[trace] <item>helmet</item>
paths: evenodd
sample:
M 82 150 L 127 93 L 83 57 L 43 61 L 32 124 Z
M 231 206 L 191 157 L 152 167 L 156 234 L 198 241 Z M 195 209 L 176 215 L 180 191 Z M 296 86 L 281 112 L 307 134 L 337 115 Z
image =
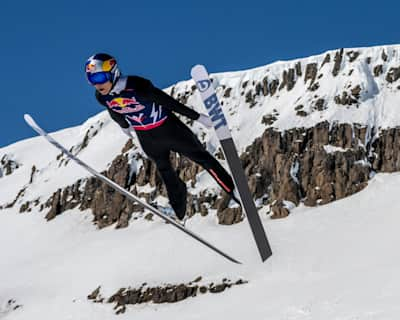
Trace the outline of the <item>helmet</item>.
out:
M 87 79 L 91 85 L 107 83 L 107 81 L 111 81 L 114 85 L 119 78 L 121 74 L 118 68 L 117 64 L 116 59 L 109 55 L 104 53 L 98 53 L 90 57 L 89 57 L 85 65 L 86 75 Z

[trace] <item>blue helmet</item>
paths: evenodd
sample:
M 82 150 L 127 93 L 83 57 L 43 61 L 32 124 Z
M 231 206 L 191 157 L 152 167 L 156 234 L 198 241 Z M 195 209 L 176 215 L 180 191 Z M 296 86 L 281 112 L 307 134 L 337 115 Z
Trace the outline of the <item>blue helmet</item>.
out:
M 114 85 L 119 78 L 121 74 L 118 68 L 117 64 L 116 59 L 109 55 L 104 53 L 98 53 L 90 57 L 89 57 L 85 65 L 86 76 L 89 83 L 93 85 L 106 83 L 107 81 L 111 81 Z

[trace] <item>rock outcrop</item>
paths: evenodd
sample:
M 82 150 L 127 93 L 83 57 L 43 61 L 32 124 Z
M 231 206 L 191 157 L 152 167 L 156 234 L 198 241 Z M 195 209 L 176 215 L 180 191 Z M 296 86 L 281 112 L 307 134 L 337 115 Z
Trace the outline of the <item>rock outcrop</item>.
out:
M 361 190 L 367 185 L 371 171 L 384 172 L 400 171 L 400 128 L 383 130 L 375 140 L 370 141 L 375 129 L 356 125 L 322 122 L 311 128 L 297 128 L 282 132 L 267 128 L 262 136 L 254 141 L 241 156 L 242 163 L 249 178 L 249 187 L 256 199 L 266 198 L 271 205 L 272 218 L 286 217 L 291 209 L 284 205 L 285 200 L 297 205 L 301 202 L 308 206 L 324 204 L 343 198 Z M 96 178 L 90 178 L 85 181 L 79 180 L 75 184 L 64 189 L 58 189 L 42 208 L 50 208 L 46 216 L 49 221 L 66 210 L 78 207 L 82 210 L 92 208 L 95 223 L 101 228 L 114 224 L 119 228 L 127 226 L 134 212 L 143 212 L 142 207 L 129 201 Z M 153 162 L 145 158 L 135 158 L 143 163 L 137 174 L 130 176 L 130 165 L 126 154 L 121 154 L 115 158 L 110 167 L 104 174 L 125 188 L 151 202 L 159 195 L 167 196 L 165 188 Z M 188 216 L 198 213 L 205 216 L 208 212 L 208 208 L 216 209 L 219 223 L 228 225 L 243 221 L 243 214 L 240 208 L 229 207 L 229 198 L 225 195 L 211 195 L 204 192 L 197 195 L 188 194 Z M 172 154 L 171 160 L 179 175 L 184 181 L 194 185 L 197 175 L 202 169 L 197 165 L 185 158 Z M 141 193 L 139 188 L 146 185 L 154 188 L 151 193 Z M 27 211 L 28 207 L 25 203 L 20 212 Z
M 312 128 L 296 128 L 282 133 L 270 128 L 248 148 L 242 156 L 243 164 L 251 182 L 250 187 L 256 199 L 268 194 L 270 203 L 277 202 L 272 208 L 273 212 L 277 217 L 288 215 L 280 204 L 284 199 L 298 205 L 301 201 L 310 206 L 327 203 L 350 195 L 360 190 L 366 186 L 371 168 L 368 161 L 370 145 L 365 146 L 367 128 L 353 126 L 346 124 L 336 124 L 332 125 L 327 122 L 323 122 Z M 385 154 L 382 150 L 378 150 L 378 154 Z M 392 155 L 386 155 L 386 159 Z M 382 147 L 382 143 L 378 144 Z
M 103 298 L 100 292 L 101 287 L 96 288 L 92 293 L 88 295 L 88 299 L 96 303 L 102 303 L 106 302 L 115 304 L 114 311 L 118 314 L 125 313 L 127 305 L 133 305 L 147 303 L 151 302 L 156 304 L 167 303 L 176 303 L 191 297 L 195 297 L 199 294 L 214 293 L 220 293 L 231 287 L 248 283 L 247 281 L 240 279 L 235 282 L 224 278 L 221 283 L 199 284 L 202 278 L 200 277 L 191 282 L 186 284 L 185 283 L 174 285 L 170 284 L 154 287 L 148 287 L 145 282 L 140 288 L 121 288 L 109 298 Z
M 20 163 L 19 165 L 14 159 L 13 161 L 12 157 L 6 154 L 1 158 L 0 163 L 0 178 L 4 176 L 11 175 L 14 171 L 20 167 Z

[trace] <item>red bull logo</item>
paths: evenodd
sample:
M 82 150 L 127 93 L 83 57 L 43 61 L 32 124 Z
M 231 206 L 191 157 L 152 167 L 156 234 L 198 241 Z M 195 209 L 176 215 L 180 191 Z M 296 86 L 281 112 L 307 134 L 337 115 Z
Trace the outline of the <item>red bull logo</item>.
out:
M 130 98 L 123 98 L 119 97 L 107 102 L 108 107 L 120 113 L 126 113 L 137 112 L 143 110 L 145 107 L 137 102 L 137 101 L 134 97 Z M 134 106 L 135 107 L 130 107 L 130 106 Z
M 96 67 L 95 64 L 89 63 L 86 65 L 86 70 L 87 74 L 88 72 L 92 73 L 94 72 Z
M 138 115 L 140 116 L 128 116 L 128 118 L 135 121 L 135 122 L 142 123 L 145 118 L 143 114 Z
M 107 103 L 110 108 L 117 107 L 124 108 L 130 105 L 135 105 L 139 103 L 133 98 L 114 98 L 111 102 L 107 101 Z
M 102 65 L 102 70 L 107 72 L 111 71 L 111 70 L 114 66 L 116 63 L 117 62 L 113 59 L 105 61 L 104 61 Z

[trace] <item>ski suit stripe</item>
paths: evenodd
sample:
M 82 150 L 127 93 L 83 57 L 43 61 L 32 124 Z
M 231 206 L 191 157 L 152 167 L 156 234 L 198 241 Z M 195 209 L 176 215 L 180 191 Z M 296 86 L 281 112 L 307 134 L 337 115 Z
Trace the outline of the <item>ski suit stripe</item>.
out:
M 144 131 L 153 129 L 163 124 L 167 118 L 168 117 L 164 117 L 164 118 L 157 122 L 151 124 L 140 126 L 134 125 L 131 127 L 135 130 L 137 130 Z
M 230 193 L 232 190 L 227 186 L 226 185 L 218 176 L 214 171 L 215 170 L 209 169 L 209 171 L 214 178 L 223 188 L 227 193 Z

